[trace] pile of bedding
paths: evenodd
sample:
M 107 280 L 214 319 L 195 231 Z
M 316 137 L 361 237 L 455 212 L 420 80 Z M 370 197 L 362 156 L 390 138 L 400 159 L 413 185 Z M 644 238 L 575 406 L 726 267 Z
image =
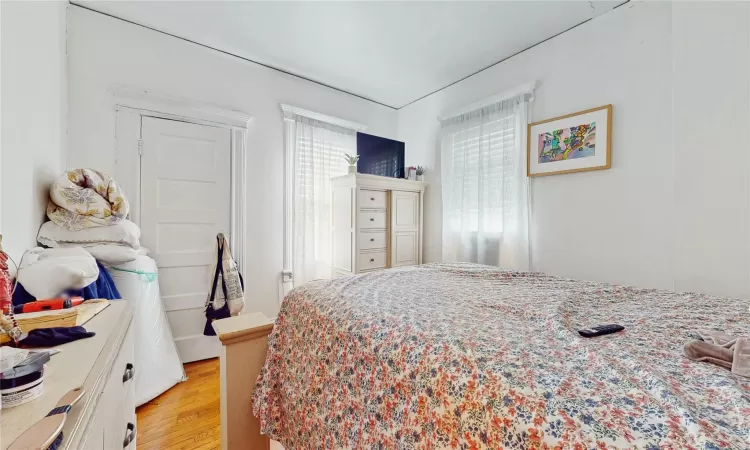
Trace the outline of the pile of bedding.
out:
M 140 405 L 154 398 L 185 378 L 183 368 L 171 332 L 159 291 L 156 262 L 147 256 L 148 250 L 140 246 L 141 231 L 138 226 L 127 218 L 130 206 L 120 186 L 112 177 L 92 169 L 69 170 L 51 186 L 47 215 L 50 220 L 41 226 L 36 240 L 48 249 L 40 249 L 42 256 L 37 258 L 34 251 L 28 253 L 31 266 L 19 270 L 19 286 L 23 276 L 24 286 L 32 286 L 33 294 L 59 294 L 60 283 L 51 284 L 48 276 L 54 271 L 58 278 L 66 277 L 65 282 L 76 281 L 76 286 L 106 275 L 118 297 L 131 302 L 134 311 L 135 351 L 136 372 L 135 379 L 136 403 Z M 69 260 L 57 259 L 55 264 L 40 265 L 34 261 L 45 259 L 44 255 L 75 256 Z
M 119 299 L 120 295 L 105 266 L 126 263 L 147 252 L 139 244 L 140 229 L 126 218 L 129 212 L 129 204 L 120 187 L 112 177 L 92 169 L 68 170 L 52 184 L 47 209 L 48 222 L 44 223 L 38 232 L 37 241 L 46 248 L 39 247 L 28 250 L 21 260 L 17 275 L 18 285 L 13 297 L 14 304 L 21 304 L 40 299 L 51 299 L 63 294 L 81 296 L 85 299 L 96 298 Z
M 86 300 L 91 299 L 121 299 L 120 295 L 107 269 L 92 257 L 90 253 L 81 248 L 54 248 L 46 249 L 38 247 L 29 250 L 25 253 L 18 271 L 17 278 L 18 284 L 13 293 L 12 301 L 14 305 L 24 304 L 40 299 L 48 299 L 55 298 L 62 294 L 81 297 Z
M 267 359 L 254 391 L 253 404 L 262 432 L 287 448 L 484 449 L 750 449 L 750 381 L 714 364 L 691 361 L 683 355 L 683 345 L 694 338 L 696 329 L 719 330 L 731 336 L 750 337 L 750 318 L 745 300 L 610 285 L 477 265 L 443 263 L 392 269 L 330 280 L 312 281 L 291 291 L 285 298 L 269 340 Z M 625 332 L 589 339 L 579 336 L 577 330 L 611 322 L 625 326 Z
M 140 228 L 128 219 L 122 219 L 112 225 L 74 230 L 66 229 L 51 221 L 44 223 L 40 228 L 37 239 L 40 244 L 52 248 L 64 248 L 79 247 L 84 249 L 94 257 L 106 265 L 113 266 L 133 261 L 140 255 L 148 255 L 148 250 L 140 246 Z
M 104 173 L 91 169 L 76 169 L 65 172 L 50 188 L 50 200 L 47 209 L 47 214 L 50 221 L 43 224 L 39 231 L 37 239 L 40 244 L 52 248 L 61 248 L 82 247 L 96 259 L 106 265 L 113 266 L 133 261 L 140 255 L 145 255 L 149 252 L 140 246 L 140 230 L 138 226 L 126 218 L 130 209 L 127 199 L 116 181 Z
M 129 213 L 129 204 L 118 183 L 110 176 L 94 169 L 77 169 L 67 171 L 53 183 L 50 189 L 50 198 L 47 209 L 48 218 L 63 228 L 76 231 L 81 229 L 115 224 L 120 220 L 126 218 Z

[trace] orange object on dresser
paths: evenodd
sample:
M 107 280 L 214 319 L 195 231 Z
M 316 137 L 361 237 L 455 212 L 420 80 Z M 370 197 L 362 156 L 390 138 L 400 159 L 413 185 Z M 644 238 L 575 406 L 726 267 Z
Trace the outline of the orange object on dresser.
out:
M 39 300 L 15 306 L 14 309 L 14 313 L 18 314 L 54 310 L 67 309 L 81 304 L 83 301 L 83 297 L 74 297 L 68 298 L 64 297 L 52 298 L 54 299 Z

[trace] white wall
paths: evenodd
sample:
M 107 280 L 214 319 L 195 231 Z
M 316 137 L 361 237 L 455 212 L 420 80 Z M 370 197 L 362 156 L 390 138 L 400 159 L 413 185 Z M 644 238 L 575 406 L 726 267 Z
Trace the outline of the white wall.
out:
M 282 257 L 283 125 L 278 103 L 286 103 L 369 125 L 368 132 L 407 141 L 406 164 L 428 166 L 424 259 L 437 262 L 441 257 L 441 213 L 438 115 L 529 81 L 537 81 L 538 87 L 530 118 L 535 121 L 612 102 L 614 109 L 612 170 L 545 177 L 532 180 L 533 212 L 533 268 L 552 274 L 626 284 L 750 297 L 750 154 L 743 143 L 750 121 L 750 33 L 745 26 L 750 16 L 750 4 L 715 2 L 632 2 L 396 112 L 373 103 L 133 25 L 73 6 L 69 7 L 69 133 L 67 167 L 91 166 L 114 172 L 114 115 L 107 90 L 112 84 L 128 84 L 166 94 L 243 110 L 254 116 L 248 140 L 248 266 L 246 270 L 249 309 L 276 314 Z M 3 193 L 6 204 L 6 162 L 3 158 Z
M 1 63 L 2 133 L 0 190 L 2 194 L 0 205 L 2 221 L 0 225 L 5 250 L 18 262 L 24 250 L 35 245 L 38 228 L 44 220 L 50 182 L 60 175 L 64 167 L 66 122 L 66 65 L 65 50 L 66 28 L 66 2 L 12 2 L 4 1 L 0 3 L 1 37 Z
M 746 297 L 750 295 L 750 152 L 744 138 L 750 133 L 750 34 L 746 25 L 750 16 L 750 4 L 743 2 L 631 2 L 399 111 L 399 139 L 406 141 L 408 163 L 428 165 L 425 237 L 425 260 L 441 260 L 441 239 L 438 124 L 436 118 L 439 114 L 534 80 L 539 84 L 529 120 L 536 121 L 605 104 L 613 104 L 612 170 L 544 177 L 532 179 L 533 269 L 562 276 L 642 286 Z
M 679 290 L 708 292 L 745 297 L 750 296 L 750 148 L 745 138 L 750 132 L 750 3 L 679 2 L 673 5 L 674 135 L 675 245 L 675 285 Z
M 248 138 L 247 185 L 248 228 L 247 235 L 248 266 L 244 271 L 248 309 L 275 315 L 278 309 L 280 273 L 282 269 L 283 227 L 283 121 L 280 102 L 368 125 L 367 132 L 387 136 L 396 135 L 396 114 L 392 109 L 159 33 L 70 5 L 68 15 L 69 89 L 69 146 L 68 167 L 95 167 L 111 174 L 115 163 L 114 142 L 115 116 L 107 89 L 114 84 L 125 84 L 151 90 L 155 92 L 241 110 L 254 116 Z

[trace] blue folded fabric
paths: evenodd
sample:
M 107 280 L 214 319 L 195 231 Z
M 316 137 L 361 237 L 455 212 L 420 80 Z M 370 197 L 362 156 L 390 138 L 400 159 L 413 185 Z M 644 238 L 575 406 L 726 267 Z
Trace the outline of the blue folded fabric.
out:
M 99 275 L 96 281 L 87 286 L 82 289 L 71 289 L 65 292 L 71 296 L 81 296 L 84 300 L 93 299 L 120 299 L 122 298 L 111 276 L 106 268 L 97 260 L 97 265 L 99 268 Z M 27 292 L 25 288 L 19 283 L 16 288 L 13 294 L 12 301 L 13 305 L 20 305 L 38 300 Z
M 111 276 L 105 267 L 97 260 L 96 262 L 100 272 L 96 281 L 82 289 L 71 289 L 66 291 L 66 294 L 73 296 L 81 296 L 84 300 L 93 299 L 120 299 L 122 298 Z
M 85 338 L 93 337 L 96 333 L 86 331 L 84 327 L 78 326 L 73 327 L 64 327 L 48 328 L 31 330 L 25 338 L 19 343 L 22 348 L 43 347 L 50 347 L 59 345 Z

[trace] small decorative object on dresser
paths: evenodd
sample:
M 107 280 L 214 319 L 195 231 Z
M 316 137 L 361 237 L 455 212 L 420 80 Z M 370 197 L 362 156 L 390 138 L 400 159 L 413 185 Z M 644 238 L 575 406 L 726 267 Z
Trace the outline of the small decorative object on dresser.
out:
M 416 180 L 419 181 L 423 181 L 423 177 L 425 170 L 426 169 L 422 166 L 417 166 L 416 169 Z
M 340 276 L 393 267 L 422 264 L 422 230 L 424 183 L 416 181 L 362 174 L 354 174 L 331 178 L 333 222 L 332 223 L 332 277 Z
M 532 177 L 585 171 L 609 169 L 611 165 L 611 136 L 612 104 L 529 124 L 528 127 L 527 156 L 527 176 Z
M 345 153 L 345 159 L 349 165 L 348 169 L 348 173 L 351 174 L 356 174 L 357 172 L 357 164 L 360 157 L 359 155 L 355 155 L 353 156 Z

